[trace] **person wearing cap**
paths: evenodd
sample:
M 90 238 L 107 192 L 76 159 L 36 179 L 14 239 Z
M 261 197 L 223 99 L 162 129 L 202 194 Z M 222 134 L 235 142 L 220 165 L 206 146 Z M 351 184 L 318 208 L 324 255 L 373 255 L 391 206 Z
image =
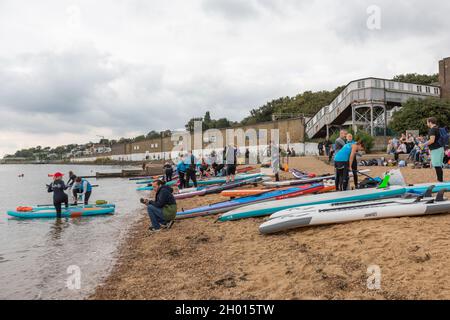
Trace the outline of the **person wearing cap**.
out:
M 91 196 L 92 190 L 92 185 L 87 180 L 80 178 L 82 177 L 76 177 L 73 192 L 74 198 L 75 200 L 74 205 L 77 205 L 78 197 L 79 194 L 81 194 L 83 198 L 85 206 L 86 205 L 88 205 L 90 196 Z
M 176 217 L 177 209 L 176 201 L 173 195 L 173 189 L 165 184 L 162 180 L 155 180 L 152 184 L 155 194 L 155 200 L 141 199 L 141 203 L 147 205 L 147 209 L 150 220 L 152 225 L 149 230 L 152 233 L 159 232 L 161 228 L 168 229 L 172 226 Z
M 63 174 L 59 172 L 58 172 L 53 175 L 53 182 L 49 185 L 47 185 L 49 193 L 53 192 L 53 203 L 55 207 L 57 216 L 58 219 L 62 218 L 61 217 L 62 207 L 63 202 L 65 204 L 65 208 L 68 209 L 69 205 L 68 195 L 64 192 L 68 187 L 68 185 L 67 187 L 62 179 L 63 175 Z

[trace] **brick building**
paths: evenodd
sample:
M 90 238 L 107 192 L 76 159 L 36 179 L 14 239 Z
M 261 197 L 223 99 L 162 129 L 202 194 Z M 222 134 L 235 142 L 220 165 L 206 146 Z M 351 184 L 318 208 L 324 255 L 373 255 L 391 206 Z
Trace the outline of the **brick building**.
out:
M 441 97 L 446 99 L 450 99 L 450 57 L 444 59 L 439 62 L 439 82 L 441 89 Z

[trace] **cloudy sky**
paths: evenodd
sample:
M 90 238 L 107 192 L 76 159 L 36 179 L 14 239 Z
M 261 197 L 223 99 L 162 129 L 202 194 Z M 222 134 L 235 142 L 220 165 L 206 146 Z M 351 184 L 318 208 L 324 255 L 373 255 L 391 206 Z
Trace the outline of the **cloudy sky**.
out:
M 100 135 L 109 138 L 133 136 L 155 130 L 182 128 L 189 118 L 202 115 L 209 109 L 214 117 L 226 117 L 239 121 L 252 109 L 280 96 L 293 95 L 306 90 L 327 90 L 361 77 L 373 76 L 389 78 L 396 74 L 409 72 L 436 73 L 438 60 L 449 55 L 450 1 L 388 0 L 244 0 L 71 0 L 44 0 L 38 1 L 0 0 L 0 157 L 19 148 L 38 145 L 49 146 L 98 140 Z M 372 6 L 380 9 L 380 21 Z

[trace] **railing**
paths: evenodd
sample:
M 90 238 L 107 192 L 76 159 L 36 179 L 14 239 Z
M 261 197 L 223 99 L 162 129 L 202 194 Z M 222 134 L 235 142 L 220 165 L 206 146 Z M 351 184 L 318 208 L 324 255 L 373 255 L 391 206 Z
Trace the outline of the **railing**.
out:
M 435 86 L 414 84 L 393 81 L 384 79 L 372 78 L 357 80 L 349 83 L 345 88 L 333 101 L 330 105 L 324 107 L 316 113 L 306 125 L 306 132 L 309 138 L 312 138 L 328 124 L 333 124 L 337 117 L 349 108 L 354 101 L 375 100 L 379 100 L 380 97 L 375 94 L 376 90 L 380 95 L 380 91 L 385 92 L 398 93 L 426 97 L 440 97 L 440 88 Z

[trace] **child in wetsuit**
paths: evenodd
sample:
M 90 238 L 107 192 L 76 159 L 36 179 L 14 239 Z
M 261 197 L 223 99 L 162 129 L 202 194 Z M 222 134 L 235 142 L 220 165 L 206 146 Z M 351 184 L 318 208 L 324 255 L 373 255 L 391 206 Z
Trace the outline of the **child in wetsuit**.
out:
M 48 185 L 48 191 L 49 193 L 53 192 L 53 203 L 55 207 L 57 215 L 57 218 L 60 219 L 61 217 L 62 207 L 62 203 L 66 204 L 64 205 L 67 210 L 69 206 L 68 196 L 64 191 L 68 188 L 62 179 L 63 175 L 58 172 L 53 175 L 54 182 L 53 180 L 52 184 Z

